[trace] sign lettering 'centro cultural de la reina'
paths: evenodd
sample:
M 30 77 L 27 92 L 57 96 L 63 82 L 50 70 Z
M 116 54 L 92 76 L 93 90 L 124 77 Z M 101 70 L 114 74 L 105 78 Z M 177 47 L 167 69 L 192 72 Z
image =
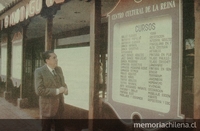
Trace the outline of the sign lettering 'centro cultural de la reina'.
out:
M 184 117 L 180 113 L 180 89 L 182 58 L 182 46 L 181 25 L 182 27 L 181 16 L 181 0 L 151 0 L 151 2 L 148 0 L 121 0 L 109 14 L 109 52 L 108 91 L 108 97 L 107 101 L 114 110 L 120 119 L 131 119 L 137 116 L 141 119 L 176 119 Z

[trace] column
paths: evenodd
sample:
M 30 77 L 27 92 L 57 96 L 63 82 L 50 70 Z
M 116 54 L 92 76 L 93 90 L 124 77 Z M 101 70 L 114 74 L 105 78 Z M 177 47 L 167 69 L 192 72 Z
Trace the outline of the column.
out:
M 45 35 L 45 51 L 50 50 L 54 49 L 53 48 L 53 46 L 52 43 L 53 45 L 52 39 L 52 35 L 53 21 L 53 16 L 48 16 L 46 19 Z
M 10 29 L 6 30 L 7 32 L 7 36 L 8 40 L 7 43 L 8 41 L 7 46 L 7 73 L 6 73 L 7 75 L 5 87 L 6 89 L 4 92 L 4 97 L 7 101 L 8 100 L 11 98 L 11 89 L 10 89 L 12 84 L 11 75 L 11 61 L 12 55 L 11 57 L 12 47 L 12 40 L 11 38 L 12 28 L 8 28 Z
M 194 58 L 195 56 L 194 71 L 194 119 L 200 119 L 200 100 L 199 102 L 200 98 L 200 50 L 199 52 L 200 46 L 200 1 L 198 0 L 193 1 L 195 2 L 195 8 L 194 6 L 195 12 L 194 10 L 195 14 L 195 54 Z M 197 128 L 196 130 L 198 131 L 200 128 L 200 122 L 197 123 Z
M 25 76 L 26 60 L 26 55 L 25 57 L 26 53 L 26 33 L 29 23 L 28 21 L 28 23 L 24 23 L 22 26 L 22 33 L 23 37 L 22 44 L 22 70 L 20 90 L 20 98 L 17 99 L 17 107 L 22 108 L 24 108 L 28 106 L 28 99 L 26 98 L 24 98 L 23 94 L 26 93 L 26 88 L 31 88 L 29 87 L 25 87 Z
M 97 130 L 97 127 L 98 123 L 95 123 L 94 119 L 98 119 L 99 115 L 99 63 L 100 57 L 99 59 L 100 51 L 100 43 L 101 17 L 101 0 L 92 0 L 91 3 L 90 23 L 90 62 L 90 89 L 89 108 L 89 129 L 90 131 Z

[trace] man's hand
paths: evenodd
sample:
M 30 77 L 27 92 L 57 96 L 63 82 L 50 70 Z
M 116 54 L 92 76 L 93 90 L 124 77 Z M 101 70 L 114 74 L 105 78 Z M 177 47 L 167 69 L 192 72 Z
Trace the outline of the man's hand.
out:
M 66 95 L 68 95 L 68 89 L 66 87 L 64 93 Z
M 59 93 L 64 93 L 65 89 L 64 87 L 60 87 L 59 89 Z

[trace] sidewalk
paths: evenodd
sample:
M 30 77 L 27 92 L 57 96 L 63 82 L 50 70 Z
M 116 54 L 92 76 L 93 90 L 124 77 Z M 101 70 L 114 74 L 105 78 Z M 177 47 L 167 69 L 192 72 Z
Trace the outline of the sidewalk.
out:
M 4 98 L 0 97 L 0 130 L 9 131 L 40 131 L 41 129 L 41 121 L 39 119 L 35 119 L 39 116 L 33 116 L 33 113 L 27 113 L 27 109 L 21 109 L 16 106 L 15 106 L 11 103 L 5 100 Z M 37 111 L 31 110 L 35 112 Z
M 39 109 L 37 108 L 31 108 L 21 109 L 17 107 L 14 103 L 7 101 L 2 97 L 0 97 L 0 131 L 41 131 L 41 121 L 39 118 Z M 80 131 L 80 129 L 75 129 L 78 127 L 66 127 L 65 131 Z

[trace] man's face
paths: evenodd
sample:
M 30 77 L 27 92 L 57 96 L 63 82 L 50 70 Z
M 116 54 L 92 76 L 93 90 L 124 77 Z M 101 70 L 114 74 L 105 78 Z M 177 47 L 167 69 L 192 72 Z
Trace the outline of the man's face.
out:
M 46 59 L 46 62 L 49 67 L 54 68 L 58 65 L 58 61 L 57 56 L 55 53 L 51 53 L 48 55 L 50 55 L 49 59 Z

